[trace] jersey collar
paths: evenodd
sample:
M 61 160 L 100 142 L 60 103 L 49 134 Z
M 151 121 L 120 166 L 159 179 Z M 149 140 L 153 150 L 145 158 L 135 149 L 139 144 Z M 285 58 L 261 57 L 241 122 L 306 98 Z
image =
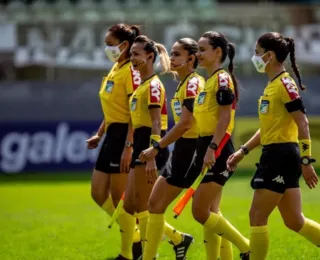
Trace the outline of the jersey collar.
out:
M 287 72 L 288 71 L 283 71 L 281 72 L 270 81 L 270 83 L 274 81 L 276 79 L 283 74 Z
M 194 71 L 190 73 L 181 81 L 180 81 L 177 87 L 176 92 L 178 92 L 180 88 L 191 75 L 195 73 Z
M 210 78 L 215 75 L 218 71 L 223 70 L 223 68 L 220 68 L 218 69 L 212 73 L 210 77 L 208 78 Z
M 155 76 L 157 75 L 155 73 L 148 78 L 142 81 L 141 81 L 140 85 L 141 85 L 147 81 L 151 79 Z
M 131 61 L 129 60 L 125 60 L 125 61 L 120 64 L 120 63 L 117 64 L 119 69 Z

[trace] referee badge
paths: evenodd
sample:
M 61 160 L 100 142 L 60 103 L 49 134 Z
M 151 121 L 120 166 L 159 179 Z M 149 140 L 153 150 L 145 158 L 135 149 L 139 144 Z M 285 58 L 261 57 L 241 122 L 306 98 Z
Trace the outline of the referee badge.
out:
M 112 81 L 108 80 L 106 84 L 105 90 L 107 91 L 105 92 L 111 93 L 114 85 L 114 81 Z
M 137 98 L 132 98 L 131 105 L 130 107 L 131 111 L 135 111 L 136 110 L 137 102 Z
M 180 116 L 182 112 L 182 110 L 181 105 L 179 100 L 175 100 L 174 102 L 173 100 L 173 104 L 174 110 L 177 116 Z
M 261 114 L 265 114 L 267 113 L 269 109 L 269 105 L 270 101 L 268 100 L 261 100 L 260 107 L 260 112 Z
M 206 92 L 201 92 L 198 97 L 198 103 L 199 105 L 203 104 L 205 100 Z

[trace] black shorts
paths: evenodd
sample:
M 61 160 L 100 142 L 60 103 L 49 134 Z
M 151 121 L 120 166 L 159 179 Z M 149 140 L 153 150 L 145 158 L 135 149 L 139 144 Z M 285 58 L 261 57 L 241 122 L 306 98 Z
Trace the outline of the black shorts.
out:
M 200 173 L 195 166 L 195 156 L 197 140 L 196 138 L 190 139 L 192 138 L 179 138 L 175 143 L 174 148 L 164 169 L 162 176 L 166 178 L 168 184 L 176 187 L 183 188 L 189 188 L 193 183 Z
M 120 164 L 122 153 L 124 148 L 128 130 L 128 124 L 124 123 L 113 123 L 108 126 L 107 132 L 101 148 L 96 162 L 95 169 L 108 174 L 113 173 L 120 173 Z
M 233 173 L 228 171 L 226 163 L 230 155 L 232 155 L 235 151 L 231 138 L 230 138 L 225 145 L 222 150 L 220 155 L 217 159 L 213 167 L 208 171 L 203 180 L 202 183 L 214 182 L 224 186 Z M 207 136 L 203 137 L 199 137 L 197 141 L 197 147 L 196 166 L 200 172 L 203 165 L 203 160 L 209 145 L 212 140 L 213 136 Z
M 151 128 L 147 127 L 142 127 L 135 129 L 134 134 L 133 154 L 131 163 L 130 167 L 133 168 L 137 165 L 142 165 L 146 163 L 142 163 L 139 159 L 139 156 L 142 151 L 150 147 Z M 170 149 L 167 148 L 163 149 L 157 154 L 156 158 L 156 162 L 158 170 L 161 171 L 165 165 L 168 159 L 169 155 L 169 150 Z M 161 133 L 161 137 L 163 137 L 166 133 L 167 132 L 162 130 Z
M 251 182 L 252 189 L 267 189 L 279 193 L 283 194 L 287 188 L 299 188 L 299 179 L 302 172 L 300 158 L 300 154 L 298 144 L 294 143 L 283 143 L 281 144 L 273 144 L 267 145 L 263 147 L 262 154 L 260 158 L 260 161 L 257 165 L 257 170 Z

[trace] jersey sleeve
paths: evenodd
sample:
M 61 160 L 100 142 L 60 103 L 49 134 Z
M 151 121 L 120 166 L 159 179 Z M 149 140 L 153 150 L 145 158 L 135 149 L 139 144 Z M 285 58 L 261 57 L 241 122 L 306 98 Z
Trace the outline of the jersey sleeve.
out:
M 295 82 L 294 81 L 294 80 L 288 77 L 284 77 L 280 79 L 282 87 L 281 85 L 280 88 L 280 97 L 283 103 L 285 104 L 293 101 L 300 98 L 299 92 Z
M 199 86 L 200 82 L 198 78 L 196 77 L 192 77 L 194 78 L 189 79 L 186 86 L 186 90 L 185 92 L 184 99 L 195 99 L 199 92 Z
M 131 65 L 129 68 L 129 72 L 128 72 L 126 77 L 125 80 L 125 84 L 126 92 L 128 96 L 131 96 L 134 91 L 141 83 L 141 79 L 139 71 L 133 69 Z
M 159 80 L 155 79 L 150 82 L 148 92 L 148 107 L 161 107 L 162 102 L 163 104 L 165 94 L 164 92 L 164 88 L 162 88 L 161 83 Z
M 217 103 L 221 106 L 229 105 L 233 104 L 235 99 L 234 86 L 231 78 L 229 74 L 225 72 L 223 72 L 218 74 L 218 78 L 217 82 L 218 82 L 216 90 L 216 97 Z

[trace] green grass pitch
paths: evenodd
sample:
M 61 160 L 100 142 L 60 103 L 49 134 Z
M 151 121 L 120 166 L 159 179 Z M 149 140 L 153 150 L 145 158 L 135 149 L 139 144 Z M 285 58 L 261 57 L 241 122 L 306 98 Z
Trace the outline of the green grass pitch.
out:
M 14 176 L 0 176 L 0 260 L 54 260 L 75 259 L 102 260 L 113 259 L 119 253 L 120 239 L 117 224 L 111 230 L 107 228 L 109 217 L 93 203 L 90 197 L 90 176 L 86 174 L 77 175 L 74 180 L 71 174 L 51 174 L 42 176 L 40 181 L 38 175 Z M 320 250 L 298 235 L 286 229 L 283 224 L 277 209 L 272 215 L 269 222 L 270 232 L 270 243 L 269 260 L 276 260 L 315 260 L 320 259 Z M 221 208 L 224 216 L 240 230 L 245 236 L 249 235 L 248 213 L 253 193 L 249 185 L 250 179 L 246 177 L 241 178 L 233 177 L 225 187 Z M 206 259 L 202 240 L 202 227 L 192 219 L 189 205 L 178 220 L 173 219 L 172 206 L 167 213 L 167 221 L 178 229 L 191 234 L 195 237 L 195 242 L 190 249 L 187 259 L 201 260 Z M 320 222 L 320 188 L 310 192 L 301 181 L 303 193 L 303 208 L 306 216 Z M 160 259 L 174 259 L 173 251 L 168 243 L 164 240 L 159 251 Z M 239 259 L 238 250 L 234 247 L 234 259 Z

